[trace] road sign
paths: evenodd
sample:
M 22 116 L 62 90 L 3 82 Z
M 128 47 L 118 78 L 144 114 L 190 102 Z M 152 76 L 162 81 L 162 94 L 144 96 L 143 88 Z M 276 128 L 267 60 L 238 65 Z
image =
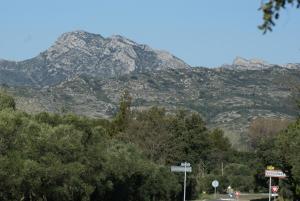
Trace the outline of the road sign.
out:
M 277 197 L 278 195 L 278 193 L 272 193 L 271 196 L 273 197 Z
M 284 178 L 287 177 L 285 173 L 283 171 L 279 170 L 275 170 L 271 168 L 270 168 L 266 170 L 265 171 L 265 177 L 269 177 L 269 201 L 271 201 L 272 193 L 273 189 L 272 188 L 272 177 L 280 178 Z M 278 189 L 277 190 L 278 192 Z
M 277 193 L 279 189 L 279 186 L 273 186 L 271 187 L 272 193 Z
M 272 177 L 285 178 L 286 176 L 286 174 L 280 170 L 265 170 L 265 177 Z
M 212 183 L 212 185 L 214 188 L 214 196 L 216 200 L 216 189 L 219 185 L 219 182 L 216 180 L 215 179 Z
M 190 163 L 184 162 L 186 163 L 181 163 L 181 166 L 184 166 L 182 167 L 187 166 L 191 166 Z
M 190 163 L 185 162 L 180 164 L 182 165 L 180 166 L 171 166 L 171 172 L 184 172 L 184 185 L 183 190 L 184 188 L 183 197 L 183 201 L 185 201 L 186 195 L 186 176 L 187 172 L 192 172 L 192 166 L 191 168 Z
M 212 183 L 212 185 L 215 189 L 216 188 L 219 186 L 219 182 L 216 180 L 215 179 Z
M 171 172 L 186 172 L 184 171 L 188 172 L 192 172 L 192 167 L 177 166 L 171 166 Z

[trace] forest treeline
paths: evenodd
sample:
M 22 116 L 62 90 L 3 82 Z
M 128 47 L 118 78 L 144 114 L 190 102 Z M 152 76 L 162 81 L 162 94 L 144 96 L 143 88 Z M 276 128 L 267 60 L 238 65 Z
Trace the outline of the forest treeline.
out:
M 182 190 L 183 174 L 170 172 L 170 165 L 177 165 L 185 161 L 191 163 L 193 171 L 188 177 L 187 199 L 194 199 L 204 192 L 208 193 L 212 192 L 211 181 L 218 178 L 220 185 L 219 191 L 224 193 L 229 185 L 236 190 L 247 192 L 267 192 L 267 180 L 264 176 L 264 171 L 267 165 L 272 165 L 286 172 L 288 178 L 280 181 L 274 180 L 275 184 L 279 182 L 281 195 L 285 198 L 292 200 L 300 197 L 300 120 L 294 122 L 270 124 L 274 126 L 281 125 L 281 129 L 271 129 L 270 134 L 259 137 L 255 134 L 258 128 L 269 124 L 254 123 L 252 134 L 248 135 L 250 150 L 246 151 L 238 151 L 233 148 L 221 129 L 208 129 L 199 114 L 179 110 L 173 113 L 168 113 L 164 108 L 154 107 L 141 111 L 135 111 L 130 108 L 131 98 L 128 92 L 124 93 L 120 101 L 119 111 L 113 119 L 90 118 L 73 114 L 55 114 L 43 112 L 38 114 L 29 114 L 16 109 L 14 98 L 1 91 L 0 96 L 0 200 L 11 201 L 118 201 L 170 201 L 182 199 Z

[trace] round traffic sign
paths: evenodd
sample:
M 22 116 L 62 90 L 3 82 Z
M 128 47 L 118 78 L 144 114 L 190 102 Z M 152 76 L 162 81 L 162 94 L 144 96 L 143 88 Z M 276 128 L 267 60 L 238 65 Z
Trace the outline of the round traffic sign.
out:
M 219 182 L 216 180 L 215 179 L 212 183 L 212 185 L 215 189 L 216 188 L 219 186 Z
M 279 186 L 272 186 L 271 189 L 273 193 L 277 193 L 279 189 Z

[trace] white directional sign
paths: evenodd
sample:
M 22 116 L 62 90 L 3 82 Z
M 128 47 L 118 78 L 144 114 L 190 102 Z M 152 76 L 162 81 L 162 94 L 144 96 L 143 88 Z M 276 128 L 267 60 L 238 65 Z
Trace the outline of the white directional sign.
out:
M 191 166 L 190 163 L 184 162 L 186 163 L 181 163 L 181 166 L 184 166 L 182 167 L 187 166 Z
M 265 170 L 265 177 L 272 177 L 285 178 L 286 176 L 286 174 L 280 170 Z
M 183 197 L 183 201 L 185 201 L 186 195 L 186 176 L 187 172 L 192 172 L 192 167 L 191 169 L 190 163 L 186 162 L 181 163 L 181 166 L 171 166 L 171 172 L 184 172 L 184 188 Z
M 171 166 L 171 172 L 186 172 L 184 171 L 188 172 L 192 172 L 192 167 L 177 166 Z

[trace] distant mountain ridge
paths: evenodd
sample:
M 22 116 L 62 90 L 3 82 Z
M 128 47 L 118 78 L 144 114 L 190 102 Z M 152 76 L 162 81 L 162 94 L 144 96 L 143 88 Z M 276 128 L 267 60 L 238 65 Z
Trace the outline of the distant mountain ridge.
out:
M 275 66 L 283 68 L 294 69 L 300 69 L 300 63 L 294 63 L 296 64 L 288 63 L 290 64 L 279 65 L 271 64 L 263 60 L 259 59 L 246 59 L 238 56 L 234 59 L 232 64 L 225 64 L 220 67 L 220 68 L 224 68 L 234 70 L 258 70 L 267 69 Z
M 66 33 L 59 37 L 55 43 L 47 50 L 41 53 L 36 57 L 23 61 L 18 62 L 6 61 L 0 61 L 0 73 L 10 75 L 5 81 L 12 85 L 14 81 L 16 85 L 38 86 L 55 85 L 66 79 L 71 78 L 77 75 L 85 74 L 93 76 L 95 75 L 105 77 L 120 76 L 134 71 L 159 70 L 166 68 L 170 68 L 174 69 L 181 68 L 189 68 L 190 66 L 178 58 L 165 51 L 154 50 L 146 45 L 141 45 L 121 36 L 114 36 L 105 38 L 98 34 L 94 34 L 83 31 L 74 31 Z M 14 80 L 14 75 L 17 77 L 23 77 L 22 81 Z M 4 80 L 5 78 L 0 79 Z
M 217 68 L 191 67 L 180 59 L 167 52 L 153 49 L 146 45 L 139 44 L 129 39 L 118 35 L 106 38 L 98 34 L 94 34 L 83 31 L 75 31 L 62 34 L 52 46 L 34 58 L 18 62 L 4 60 L 0 60 L 0 84 L 8 91 L 15 95 L 17 102 L 17 107 L 28 112 L 34 113 L 43 111 L 56 112 L 73 112 L 81 115 L 110 118 L 116 113 L 120 96 L 124 90 L 129 90 L 133 98 L 133 108 L 138 110 L 155 106 L 164 107 L 171 112 L 177 109 L 187 110 L 200 113 L 208 124 L 209 127 L 218 127 L 224 129 L 227 135 L 232 136 L 233 141 L 243 137 L 251 120 L 257 117 L 272 117 L 293 119 L 299 114 L 294 100 L 300 98 L 299 91 L 295 91 L 295 86 L 300 86 L 300 64 L 275 65 L 256 59 L 246 59 L 238 57 L 234 60 L 233 64 L 221 66 Z

